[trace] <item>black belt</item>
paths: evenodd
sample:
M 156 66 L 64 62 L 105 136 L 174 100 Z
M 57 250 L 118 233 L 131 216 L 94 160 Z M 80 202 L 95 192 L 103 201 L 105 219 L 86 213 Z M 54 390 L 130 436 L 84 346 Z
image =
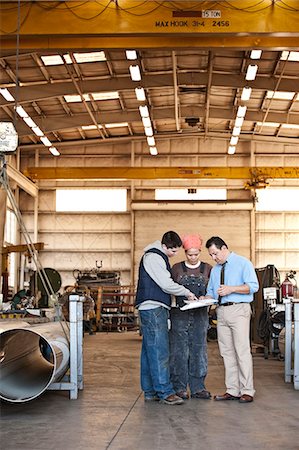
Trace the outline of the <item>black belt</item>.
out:
M 247 303 L 249 302 L 225 302 L 227 303 L 222 303 L 218 306 L 228 306 L 237 305 Z

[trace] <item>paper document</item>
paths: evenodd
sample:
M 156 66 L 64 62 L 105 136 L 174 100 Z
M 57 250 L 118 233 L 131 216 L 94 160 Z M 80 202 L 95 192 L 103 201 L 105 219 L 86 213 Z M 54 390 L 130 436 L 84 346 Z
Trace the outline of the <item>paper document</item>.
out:
M 218 300 L 212 299 L 209 299 L 205 300 L 200 300 L 192 301 L 189 303 L 188 303 L 179 309 L 183 311 L 196 308 L 204 307 L 216 304 L 218 304 Z

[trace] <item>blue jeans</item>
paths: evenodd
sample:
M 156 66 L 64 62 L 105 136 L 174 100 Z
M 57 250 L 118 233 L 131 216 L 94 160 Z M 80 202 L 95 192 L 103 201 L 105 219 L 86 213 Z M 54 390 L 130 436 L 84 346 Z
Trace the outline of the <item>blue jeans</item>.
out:
M 207 350 L 208 313 L 206 307 L 187 311 L 180 311 L 179 308 L 172 308 L 171 312 L 170 349 L 170 362 L 171 380 L 176 392 L 182 391 L 186 391 L 189 384 L 191 395 L 205 389 L 205 380 L 207 373 L 207 365 L 208 363 Z
M 141 361 L 141 387 L 144 392 L 145 397 L 152 397 L 157 396 L 163 399 L 174 393 L 173 387 L 170 381 L 169 360 L 169 342 L 168 323 L 169 311 L 163 307 L 160 307 L 148 310 L 139 310 L 142 334 L 143 338 L 142 342 Z

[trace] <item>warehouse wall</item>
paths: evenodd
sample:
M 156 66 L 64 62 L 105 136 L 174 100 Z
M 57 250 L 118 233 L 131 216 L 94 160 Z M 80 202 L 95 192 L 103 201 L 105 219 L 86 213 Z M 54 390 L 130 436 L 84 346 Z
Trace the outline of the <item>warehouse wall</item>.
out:
M 103 270 L 121 270 L 121 284 L 129 284 L 136 281 L 136 272 L 143 247 L 150 242 L 160 238 L 165 231 L 173 229 L 180 233 L 199 231 L 205 240 L 213 234 L 222 235 L 232 250 L 251 258 L 258 268 L 272 263 L 283 272 L 292 269 L 299 271 L 298 248 L 299 210 L 293 213 L 253 213 L 252 191 L 244 189 L 244 180 L 197 180 L 172 180 L 96 181 L 92 180 L 40 181 L 38 232 L 40 241 L 46 243 L 41 258 L 44 267 L 53 267 L 61 273 L 64 285 L 74 283 L 73 270 L 93 269 L 96 261 L 103 260 Z M 120 145 L 100 145 L 63 149 L 59 158 L 54 158 L 42 151 L 37 159 L 35 154 L 22 154 L 22 168 L 33 166 L 81 167 L 98 166 L 103 167 L 144 166 L 174 167 L 181 166 L 299 166 L 299 158 L 295 147 L 283 144 L 241 142 L 236 155 L 230 156 L 225 152 L 226 142 L 222 140 L 204 140 L 196 138 L 166 139 L 159 143 L 159 155 L 155 157 L 148 156 L 148 149 L 143 142 L 124 143 Z M 125 187 L 128 191 L 128 212 L 122 213 L 55 213 L 55 191 L 57 187 L 97 188 L 104 187 Z M 225 187 L 228 191 L 228 201 L 225 207 L 219 204 L 208 204 L 195 211 L 197 206 L 188 201 L 186 211 L 181 206 L 157 205 L 147 209 L 147 202 L 154 202 L 154 190 L 159 187 Z M 21 194 L 21 207 L 28 229 L 33 233 L 33 201 L 26 193 Z M 299 180 L 271 180 L 271 185 L 299 187 Z M 210 257 L 203 251 L 203 259 L 209 261 Z M 183 251 L 178 257 L 183 258 Z

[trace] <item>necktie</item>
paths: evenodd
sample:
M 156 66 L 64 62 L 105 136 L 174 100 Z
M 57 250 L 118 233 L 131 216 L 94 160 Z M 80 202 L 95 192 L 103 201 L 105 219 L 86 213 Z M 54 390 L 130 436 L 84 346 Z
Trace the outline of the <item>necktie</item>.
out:
M 224 283 L 225 267 L 226 263 L 225 261 L 222 265 L 220 275 L 220 285 L 223 285 Z M 218 299 L 218 303 L 221 304 L 222 298 L 219 294 Z

